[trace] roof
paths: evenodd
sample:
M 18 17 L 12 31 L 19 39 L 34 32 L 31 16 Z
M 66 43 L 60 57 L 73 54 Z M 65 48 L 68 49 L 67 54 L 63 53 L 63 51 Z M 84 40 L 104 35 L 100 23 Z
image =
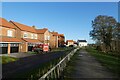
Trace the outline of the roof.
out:
M 39 34 L 43 34 L 49 29 L 46 28 L 42 28 L 44 29 L 36 29 L 36 32 Z
M 58 36 L 58 32 L 52 32 L 50 33 L 54 35 L 54 36 Z
M 15 26 L 9 22 L 5 19 L 0 17 L 0 25 L 4 27 L 11 28 L 13 28 L 14 30 Z
M 1 38 L 2 42 L 20 42 L 22 41 L 16 38 L 8 37 L 2 37 L 2 40 Z
M 35 33 L 36 33 L 36 30 L 32 27 L 19 23 L 18 22 L 10 21 L 12 23 L 21 30 L 24 31 Z
M 64 36 L 64 34 L 58 34 L 58 36 Z
M 75 42 L 72 40 L 68 40 L 65 42 Z
M 78 42 L 88 42 L 85 40 L 78 40 Z
M 34 39 L 22 38 L 22 40 L 23 40 L 30 43 L 41 43 L 38 39 Z

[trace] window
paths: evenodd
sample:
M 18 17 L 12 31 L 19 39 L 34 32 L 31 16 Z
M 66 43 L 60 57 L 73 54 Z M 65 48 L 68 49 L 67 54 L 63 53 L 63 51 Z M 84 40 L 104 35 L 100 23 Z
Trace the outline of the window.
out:
M 37 34 L 35 34 L 35 39 L 37 39 Z
M 45 34 L 45 40 L 47 40 L 47 36 Z
M 33 34 L 31 34 L 31 39 L 33 39 Z
M 7 47 L 9 45 L 5 43 L 0 43 L 0 47 Z
M 12 37 L 12 31 L 10 30 L 7 31 L 7 36 L 10 37 Z
M 50 36 L 45 35 L 45 40 L 50 40 Z
M 14 47 L 16 47 L 20 45 L 16 43 L 16 44 L 13 43 L 9 46 Z
M 23 37 L 26 38 L 28 37 L 27 33 L 24 33 Z
M 50 40 L 50 36 L 47 36 L 48 40 Z
M 0 35 L 2 35 L 2 27 L 0 27 Z

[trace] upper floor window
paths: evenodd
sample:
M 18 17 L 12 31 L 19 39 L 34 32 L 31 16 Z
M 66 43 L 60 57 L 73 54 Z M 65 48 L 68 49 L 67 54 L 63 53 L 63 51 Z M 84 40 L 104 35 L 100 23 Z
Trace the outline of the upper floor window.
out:
M 26 38 L 28 37 L 27 33 L 24 33 L 23 37 Z
M 45 35 L 45 40 L 50 40 L 50 36 Z
M 33 34 L 31 34 L 31 39 L 33 39 Z
M 0 27 L 0 35 L 2 35 L 2 27 Z
M 50 40 L 50 36 L 46 36 L 48 37 L 48 40 Z
M 12 31 L 10 30 L 7 31 L 7 36 L 10 37 L 12 37 Z
M 37 34 L 35 34 L 35 39 L 37 39 Z

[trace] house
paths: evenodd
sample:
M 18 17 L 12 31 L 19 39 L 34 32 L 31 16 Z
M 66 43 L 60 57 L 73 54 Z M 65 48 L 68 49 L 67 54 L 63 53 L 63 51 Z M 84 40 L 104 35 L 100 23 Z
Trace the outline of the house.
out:
M 12 24 L 16 27 L 16 38 L 20 39 L 22 43 L 21 42 L 21 46 L 20 50 L 21 52 L 25 52 L 32 51 L 32 47 L 36 45 L 36 44 L 40 44 L 42 43 L 38 40 L 38 36 L 36 31 L 34 27 L 28 26 L 17 22 L 11 21 L 9 22 Z
M 72 40 L 67 40 L 66 43 L 67 46 L 71 46 L 72 45 L 73 46 L 74 45 L 74 41 Z
M 50 47 L 53 48 L 58 48 L 58 32 L 53 32 L 55 31 L 51 32 L 50 33 Z
M 5 19 L 4 18 L 0 18 L 0 53 L 3 54 L 8 54 L 18 52 L 20 51 L 20 46 L 21 40 L 16 38 L 16 29 L 14 25 L 10 23 Z
M 78 40 L 77 42 L 79 47 L 83 47 L 87 46 L 87 41 L 85 40 Z
M 58 34 L 58 46 L 60 47 L 64 46 L 65 42 L 65 38 L 64 34 Z
M 50 33 L 48 29 L 46 28 L 42 28 L 44 29 L 36 29 L 36 31 L 38 35 L 38 41 L 39 39 L 42 43 L 47 44 L 49 45 L 50 43 Z

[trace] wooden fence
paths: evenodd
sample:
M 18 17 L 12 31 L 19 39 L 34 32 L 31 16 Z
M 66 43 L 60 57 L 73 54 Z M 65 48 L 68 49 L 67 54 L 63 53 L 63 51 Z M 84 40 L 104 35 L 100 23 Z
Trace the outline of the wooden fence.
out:
M 67 55 L 56 65 L 52 68 L 39 79 L 40 80 L 52 80 L 56 78 L 59 78 L 61 73 L 66 66 L 67 63 L 71 58 L 74 54 L 79 48 L 77 48 L 72 51 Z

